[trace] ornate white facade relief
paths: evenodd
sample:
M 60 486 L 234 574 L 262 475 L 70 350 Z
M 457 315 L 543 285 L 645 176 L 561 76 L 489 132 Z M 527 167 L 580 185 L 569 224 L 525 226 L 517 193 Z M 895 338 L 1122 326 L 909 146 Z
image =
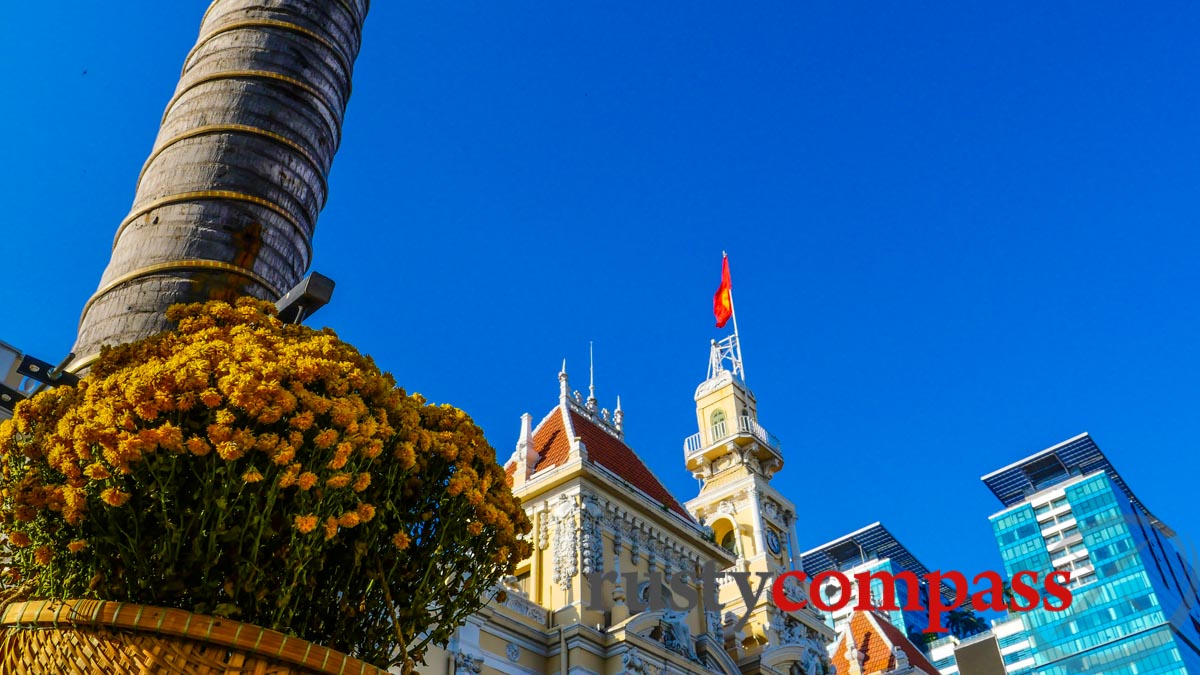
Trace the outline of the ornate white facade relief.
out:
M 553 556 L 553 581 L 565 591 L 570 590 L 578 570 L 577 506 L 572 497 L 562 494 L 554 510 L 555 528 Z
M 679 557 L 679 553 L 672 544 L 668 544 L 664 551 L 664 577 L 669 584 L 675 574 L 680 571 L 681 567 Z
M 602 528 L 603 518 L 601 509 L 595 496 L 588 494 L 584 494 L 581 512 L 581 534 L 580 541 L 582 561 L 582 570 L 585 575 L 600 574 L 604 573 Z
M 783 593 L 786 599 L 792 602 L 798 603 L 805 600 L 802 585 L 796 580 L 795 576 L 789 576 L 784 580 L 783 587 Z
M 694 661 L 699 661 L 691 634 L 690 628 L 687 623 L 687 612 L 680 612 L 668 611 L 663 616 L 661 620 L 664 627 L 662 638 L 663 645 L 668 649 Z
M 538 549 L 551 551 L 549 570 L 552 581 L 565 591 L 571 590 L 574 576 L 603 574 L 606 570 L 604 536 L 605 531 L 612 537 L 614 558 L 620 557 L 623 548 L 628 548 L 631 561 L 636 564 L 644 557 L 651 571 L 662 571 L 668 584 L 673 575 L 694 570 L 699 564 L 701 555 L 672 533 L 656 528 L 652 523 L 635 517 L 632 512 L 595 491 L 585 488 L 577 492 L 560 494 L 535 508 Z
M 804 627 L 800 622 L 793 619 L 786 619 L 780 642 L 784 645 L 796 645 L 801 644 L 806 637 L 806 631 Z
M 622 656 L 623 673 L 630 675 L 652 675 L 650 667 L 641 656 L 636 647 L 631 646 Z
M 483 659 L 478 657 L 473 657 L 461 651 L 454 652 L 454 657 L 455 671 L 456 675 L 463 675 L 467 673 L 480 673 L 483 663 Z
M 545 551 L 549 546 L 550 522 L 551 516 L 548 504 L 544 503 L 541 510 L 538 514 L 538 528 L 539 532 L 538 537 L 538 549 Z
M 718 645 L 724 645 L 724 633 L 721 616 L 719 611 L 714 611 L 710 610 L 705 612 L 708 633 L 714 638 Z
M 613 507 L 610 517 L 610 525 L 612 533 L 614 557 L 619 559 L 624 541 L 624 534 L 627 528 L 618 511 Z
M 774 500 L 764 496 L 761 501 L 762 512 L 765 517 L 774 521 L 781 521 L 781 513 L 779 505 Z
M 594 398 L 589 398 L 586 403 L 579 391 L 574 391 L 572 396 L 564 399 L 570 410 L 588 419 L 596 426 L 605 432 L 619 440 L 623 439 L 622 423 L 624 414 L 619 403 L 611 418 L 607 409 L 601 409 Z
M 506 583 L 502 586 L 495 587 L 491 594 L 495 602 L 521 615 L 531 618 L 544 626 L 548 621 L 548 614 L 547 610 L 529 599 L 526 593 L 518 589 L 512 588 L 510 584 Z M 504 590 L 503 601 L 499 600 L 501 590 Z
M 802 644 L 805 648 L 804 656 L 799 661 L 803 675 L 833 675 L 834 670 L 825 648 L 818 639 L 806 638 Z

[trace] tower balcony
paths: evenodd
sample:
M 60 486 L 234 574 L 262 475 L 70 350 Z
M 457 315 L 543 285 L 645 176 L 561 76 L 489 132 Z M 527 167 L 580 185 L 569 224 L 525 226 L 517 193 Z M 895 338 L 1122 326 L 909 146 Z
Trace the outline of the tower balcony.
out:
M 706 444 L 704 433 L 697 433 L 684 439 L 683 446 L 686 462 L 689 467 L 693 466 L 693 461 L 702 457 L 707 460 L 725 451 L 720 448 L 729 440 L 741 445 L 745 445 L 752 441 L 756 441 L 767 449 L 777 458 L 781 458 L 781 448 L 779 439 L 760 425 L 756 419 L 744 415 L 737 417 L 736 429 L 728 420 L 723 420 L 710 427 L 707 436 L 711 441 Z

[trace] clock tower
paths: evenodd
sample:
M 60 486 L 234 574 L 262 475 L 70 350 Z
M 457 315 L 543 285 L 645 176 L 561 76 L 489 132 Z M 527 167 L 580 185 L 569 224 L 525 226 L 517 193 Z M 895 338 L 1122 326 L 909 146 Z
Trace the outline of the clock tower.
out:
M 685 506 L 707 528 L 716 543 L 734 554 L 738 562 L 728 572 L 749 572 L 755 588 L 761 583 L 767 585 L 752 607 L 747 607 L 738 583 L 727 576 L 718 593 L 727 626 L 743 615 L 750 618 L 736 635 L 726 632 L 726 647 L 739 662 L 776 648 L 821 649 L 833 639 L 833 632 L 814 609 L 783 613 L 772 601 L 769 584 L 783 572 L 800 569 L 800 550 L 797 543 L 797 512 L 794 504 L 771 486 L 771 478 L 783 468 L 784 460 L 779 441 L 758 422 L 756 398 L 745 382 L 737 333 L 711 345 L 707 377 L 695 391 L 698 432 L 684 440 L 685 466 L 700 483 L 700 493 Z M 793 599 L 807 597 L 808 589 L 797 584 L 788 588 Z

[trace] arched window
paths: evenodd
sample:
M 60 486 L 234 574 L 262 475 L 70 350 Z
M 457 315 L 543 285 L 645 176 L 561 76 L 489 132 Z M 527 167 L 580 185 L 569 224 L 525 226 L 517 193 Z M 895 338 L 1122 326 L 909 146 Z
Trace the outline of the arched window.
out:
M 735 554 L 738 554 L 737 525 L 733 519 L 727 515 L 722 515 L 712 522 L 714 542 L 723 548 Z
M 725 423 L 726 415 L 723 409 L 718 408 L 711 413 L 710 420 L 710 442 L 714 443 L 726 437 L 727 431 Z
M 737 554 L 736 530 L 731 530 L 722 537 L 720 542 L 720 546 L 733 553 Z

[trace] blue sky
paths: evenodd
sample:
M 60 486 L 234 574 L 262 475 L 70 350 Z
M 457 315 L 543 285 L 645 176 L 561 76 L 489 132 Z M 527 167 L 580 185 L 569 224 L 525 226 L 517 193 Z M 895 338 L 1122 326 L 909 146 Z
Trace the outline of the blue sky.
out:
M 691 394 L 705 374 L 714 293 L 722 250 L 729 251 L 749 384 L 758 396 L 760 421 L 783 440 L 787 464 L 774 483 L 800 505 L 804 549 L 880 519 L 931 568 L 1002 569 L 986 518 L 1000 506 L 978 479 L 986 472 L 1088 430 L 1146 504 L 1175 529 L 1200 541 L 1200 511 L 1195 505 L 1199 357 L 1197 198 L 1200 194 L 1200 5 L 1184 2 L 963 3 L 377 2 L 370 16 L 328 204 L 317 228 L 315 269 L 338 281 L 334 301 L 310 322 L 332 326 L 415 392 L 463 407 L 480 422 L 503 458 L 512 452 L 523 411 L 540 418 L 556 401 L 558 366 L 566 356 L 573 386 L 586 389 L 588 341 L 595 342 L 597 389 L 604 405 L 623 397 L 629 442 L 682 500 L 697 488 L 682 464 L 681 441 L 696 430 Z M 0 290 L 0 339 L 55 362 L 71 347 L 80 308 L 97 284 L 206 3 L 145 1 L 17 3 L 0 20 L 0 80 L 5 83 L 2 246 L 9 269 Z

